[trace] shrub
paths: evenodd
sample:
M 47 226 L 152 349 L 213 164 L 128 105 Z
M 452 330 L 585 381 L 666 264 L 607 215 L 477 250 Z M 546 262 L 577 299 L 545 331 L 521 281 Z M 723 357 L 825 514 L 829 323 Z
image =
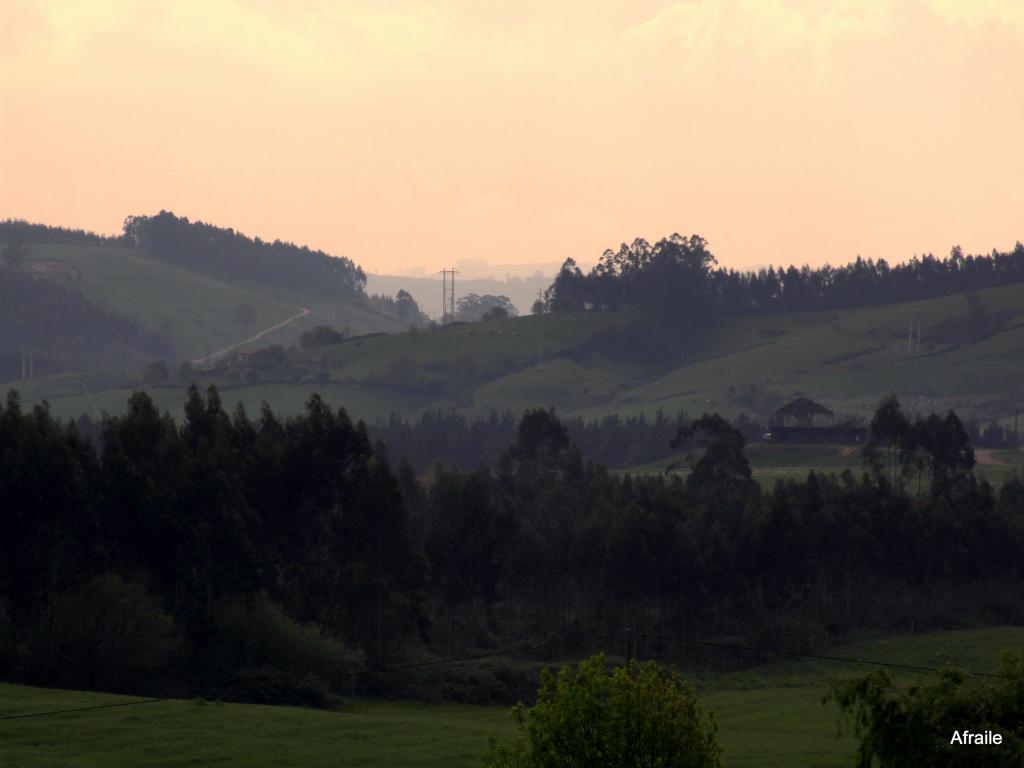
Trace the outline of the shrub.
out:
M 633 662 L 609 674 L 603 653 L 582 662 L 577 669 L 564 668 L 556 675 L 544 671 L 536 705 L 528 710 L 520 704 L 512 711 L 520 724 L 520 738 L 504 746 L 493 740 L 484 761 L 487 768 L 553 768 L 570 764 L 599 768 L 619 768 L 632 765 L 661 766 L 665 768 L 716 768 L 721 765 L 713 718 L 703 718 L 693 688 L 674 671 L 665 674 L 654 662 Z
M 354 681 L 350 674 L 363 669 L 362 655 L 337 640 L 327 636 L 318 627 L 299 623 L 286 614 L 282 608 L 262 594 L 243 602 L 231 603 L 223 607 L 219 616 L 211 659 L 220 681 L 232 698 L 261 702 L 319 704 L 326 702 L 325 686 L 302 683 L 306 678 L 337 674 L 334 687 L 345 687 Z
M 854 736 L 859 740 L 857 767 L 907 768 L 1014 767 L 1024 764 L 1024 721 L 1020 718 L 1024 708 L 1024 653 L 1006 656 L 1001 675 L 990 682 L 980 683 L 959 670 L 945 669 L 935 681 L 924 685 L 896 686 L 887 671 L 881 670 L 835 685 L 827 698 L 840 705 L 842 720 L 852 720 Z M 954 734 L 959 732 L 961 740 L 965 729 L 974 734 L 983 734 L 987 731 L 1000 734 L 1001 744 L 973 745 L 953 742 Z
M 144 689 L 151 685 L 154 676 L 166 667 L 178 645 L 173 621 L 162 609 L 159 602 L 139 584 L 127 582 L 117 575 L 109 574 L 91 578 L 72 592 L 59 597 L 36 631 L 38 642 L 32 644 L 29 672 L 31 676 L 41 675 L 56 684 L 107 690 Z

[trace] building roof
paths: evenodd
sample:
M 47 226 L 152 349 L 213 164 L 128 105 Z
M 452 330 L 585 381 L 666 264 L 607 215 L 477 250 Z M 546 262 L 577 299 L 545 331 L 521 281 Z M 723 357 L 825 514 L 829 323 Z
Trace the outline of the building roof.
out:
M 786 416 L 802 417 L 815 416 L 825 416 L 830 417 L 835 416 L 833 412 L 827 408 L 806 398 L 799 398 L 779 408 L 774 412 L 777 417 Z

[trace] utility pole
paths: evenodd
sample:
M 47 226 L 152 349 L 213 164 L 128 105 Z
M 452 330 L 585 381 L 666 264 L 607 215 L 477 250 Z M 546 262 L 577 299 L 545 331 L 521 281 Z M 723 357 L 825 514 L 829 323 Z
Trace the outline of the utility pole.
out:
M 631 660 L 632 630 L 628 626 L 625 630 L 625 643 L 624 654 L 626 667 L 628 667 Z
M 448 287 L 447 276 L 447 269 L 443 269 L 440 273 L 442 276 L 442 308 L 441 321 L 442 325 L 447 324 L 447 307 L 448 303 L 447 294 Z

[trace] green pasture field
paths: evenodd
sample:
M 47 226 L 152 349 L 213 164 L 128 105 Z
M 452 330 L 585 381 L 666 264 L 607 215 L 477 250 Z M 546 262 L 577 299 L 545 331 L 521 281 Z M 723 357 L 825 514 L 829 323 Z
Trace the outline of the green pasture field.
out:
M 840 417 L 869 414 L 882 396 L 895 391 L 910 412 L 955 409 L 968 418 L 991 418 L 1012 411 L 1013 385 L 1024 373 L 1024 285 L 1010 285 L 977 293 L 989 317 L 989 331 L 973 338 L 970 307 L 963 296 L 830 312 L 808 312 L 722 318 L 716 329 L 694 340 L 695 350 L 686 357 L 642 364 L 603 354 L 600 336 L 627 321 L 625 314 L 613 312 L 544 315 L 377 337 L 316 351 L 336 379 L 373 384 L 382 394 L 402 389 L 415 394 L 425 407 L 451 407 L 471 415 L 492 409 L 517 411 L 530 407 L 555 407 L 562 413 L 598 418 L 611 413 L 653 416 L 659 409 L 670 415 L 682 409 L 695 416 L 707 411 L 731 415 L 745 412 L 765 417 L 781 402 L 805 395 L 829 405 Z M 921 343 L 907 351 L 907 328 L 920 317 Z
M 11 768 L 149 766 L 252 766 L 368 767 L 382 766 L 478 766 L 489 733 L 503 738 L 515 731 L 506 708 L 356 699 L 344 701 L 335 711 L 177 700 L 24 719 L 0 720 L 0 764 Z M 848 733 L 837 739 L 837 710 L 822 703 L 831 682 L 866 671 L 870 666 L 808 659 L 762 663 L 734 673 L 696 675 L 702 706 L 716 715 L 726 768 L 852 768 L 855 744 Z M 812 650 L 822 655 L 938 667 L 948 662 L 978 672 L 995 671 L 1001 652 L 1024 649 L 1024 628 L 1001 627 L 898 636 Z M 0 688 L 0 717 L 129 701 L 133 697 L 43 689 L 3 684 Z M 896 672 L 898 682 L 905 684 L 928 674 Z
M 319 349 L 293 352 L 292 362 L 348 388 L 353 417 L 372 420 L 392 412 L 415 414 L 429 408 L 458 411 L 471 417 L 493 410 L 518 412 L 535 407 L 554 407 L 561 414 L 596 420 L 610 414 L 653 417 L 659 410 L 672 417 L 682 409 L 695 418 L 706 412 L 733 417 L 744 412 L 767 420 L 774 407 L 803 395 L 829 406 L 841 418 L 870 415 L 883 395 L 895 393 L 910 414 L 955 409 L 965 419 L 1008 421 L 1019 404 L 1019 382 L 1024 380 L 1024 283 L 977 292 L 988 318 L 985 333 L 974 334 L 970 306 L 962 295 L 851 310 L 723 317 L 712 331 L 694 339 L 694 350 L 688 356 L 641 363 L 606 354 L 602 337 L 629 320 L 621 311 L 553 314 L 370 336 Z M 370 321 L 359 308 L 306 301 L 313 314 L 260 341 L 291 344 L 302 330 L 330 320 L 358 332 Z M 187 345 L 204 347 L 207 329 L 216 326 L 223 339 L 236 342 L 235 295 L 228 299 L 202 299 L 226 308 L 219 316 L 193 321 L 177 332 Z M 274 408 L 290 412 L 312 392 L 331 387 L 315 383 L 313 374 L 298 383 L 266 385 Z M 139 270 L 170 270 L 178 280 L 210 280 L 164 265 L 129 250 L 114 259 L 111 248 L 100 248 L 96 260 L 114 270 L 121 262 Z M 57 413 L 86 413 L 92 406 L 79 392 L 47 394 Z M 263 305 L 266 318 L 288 317 L 304 299 L 278 292 Z M 154 299 L 151 307 L 138 307 L 152 322 L 175 314 L 175 309 Z M 130 301 L 119 299 L 111 305 L 131 314 Z M 804 465 L 791 465 L 783 474 L 802 473 Z M 907 334 L 913 323 L 914 347 L 908 351 Z M 50 246 L 39 246 L 32 257 L 43 258 Z M 145 293 L 135 297 L 136 305 L 145 304 Z M 920 348 L 916 342 L 918 318 L 921 328 Z M 118 410 L 116 396 L 109 401 L 112 411 Z M 130 280 L 132 290 L 146 280 Z M 228 286 L 233 292 L 257 290 Z M 114 291 L 115 279 L 103 290 Z M 216 383 L 236 386 L 225 378 Z M 89 248 L 64 246 L 77 252 Z
M 778 479 L 803 481 L 811 471 L 821 474 L 839 474 L 848 468 L 856 476 L 863 471 L 859 448 L 850 446 L 809 445 L 754 443 L 746 445 L 745 452 L 750 463 L 754 479 L 765 489 L 770 489 Z M 975 474 L 998 487 L 1014 476 L 1024 475 L 1024 452 L 1017 450 L 999 450 L 977 449 Z M 635 474 L 661 474 L 674 465 L 671 471 L 687 473 L 684 457 L 680 456 L 661 460 L 623 470 Z M 700 451 L 694 451 L 694 459 L 699 457 Z
M 85 297 L 111 311 L 132 317 L 145 327 L 164 331 L 175 346 L 181 359 L 191 359 L 219 351 L 297 314 L 303 306 L 312 314 L 260 339 L 259 346 L 274 343 L 295 343 L 301 333 L 316 324 L 326 323 L 329 316 L 339 328 L 347 325 L 355 332 L 400 329 L 398 323 L 363 308 L 340 302 L 331 305 L 325 300 L 253 282 L 244 278 L 230 282 L 169 264 L 150 257 L 139 249 L 106 245 L 31 243 L 25 269 L 31 269 L 43 262 L 52 262 L 62 267 L 49 266 L 40 274 L 81 291 Z M 237 317 L 237 307 L 244 303 L 254 309 L 252 321 L 243 325 Z

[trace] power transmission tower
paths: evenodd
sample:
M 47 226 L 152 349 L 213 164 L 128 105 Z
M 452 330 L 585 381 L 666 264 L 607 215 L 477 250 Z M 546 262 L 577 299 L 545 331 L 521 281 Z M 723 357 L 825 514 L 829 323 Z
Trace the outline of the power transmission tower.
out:
M 443 269 L 440 273 L 442 276 L 442 325 L 455 321 L 455 278 L 456 270 L 452 269 L 451 270 Z

